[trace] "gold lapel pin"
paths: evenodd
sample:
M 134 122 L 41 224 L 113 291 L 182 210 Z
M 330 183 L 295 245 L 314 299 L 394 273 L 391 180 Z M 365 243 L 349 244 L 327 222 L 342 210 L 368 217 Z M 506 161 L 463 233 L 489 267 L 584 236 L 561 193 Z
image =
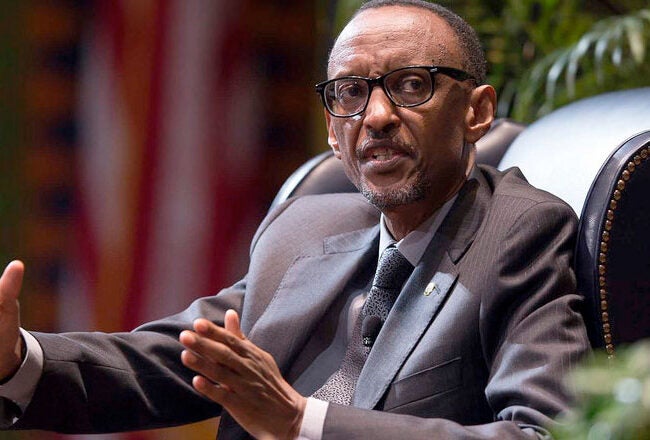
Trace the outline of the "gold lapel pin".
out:
M 434 282 L 430 282 L 427 286 L 424 291 L 424 296 L 430 296 L 432 292 L 436 289 L 436 285 Z

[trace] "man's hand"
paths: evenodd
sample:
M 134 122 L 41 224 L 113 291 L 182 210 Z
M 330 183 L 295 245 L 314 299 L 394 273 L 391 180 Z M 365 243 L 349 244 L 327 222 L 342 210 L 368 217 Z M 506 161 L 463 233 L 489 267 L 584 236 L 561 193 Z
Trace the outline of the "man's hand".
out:
M 24 271 L 24 266 L 22 262 L 18 261 L 12 261 L 6 268 L 0 279 L 0 382 L 4 381 L 9 378 L 17 371 L 21 364 L 22 360 L 22 340 L 19 330 L 20 323 L 18 298 L 22 283 Z
M 183 331 L 180 336 L 180 342 L 188 349 L 183 351 L 181 358 L 184 365 L 200 374 L 193 379 L 193 386 L 197 391 L 223 406 L 239 424 L 257 439 L 293 439 L 298 436 L 307 399 L 302 396 L 284 380 L 272 356 L 255 345 L 245 338 L 240 329 L 238 315 L 234 310 L 227 310 L 225 317 L 225 328 L 220 327 L 205 319 L 198 319 L 193 323 L 194 331 Z

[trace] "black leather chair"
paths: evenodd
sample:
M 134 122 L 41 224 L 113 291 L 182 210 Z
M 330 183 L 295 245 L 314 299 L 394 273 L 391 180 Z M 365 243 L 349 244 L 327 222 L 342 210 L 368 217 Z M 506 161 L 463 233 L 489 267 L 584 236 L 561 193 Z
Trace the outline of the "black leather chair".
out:
M 595 347 L 604 347 L 613 356 L 616 346 L 650 336 L 650 117 L 650 88 L 610 93 L 578 101 L 555 111 L 528 127 L 506 120 L 497 121 L 491 130 L 477 145 L 477 160 L 503 169 L 518 165 L 531 183 L 564 199 L 580 216 L 575 262 L 579 290 L 585 295 L 585 318 L 591 343 Z M 289 197 L 307 194 L 356 191 L 344 174 L 339 161 L 329 152 L 324 152 L 306 163 L 287 180 L 273 202 L 274 206 Z
M 590 337 L 593 346 L 605 348 L 610 355 L 614 354 L 615 347 L 622 343 L 628 343 L 650 336 L 650 131 L 646 131 L 629 139 L 616 149 L 604 163 L 588 192 L 581 216 L 576 250 L 575 265 L 579 289 L 585 295 Z
M 650 166 L 647 159 L 650 143 L 650 87 L 604 94 L 581 100 L 556 110 L 527 127 L 510 146 L 499 164 L 500 169 L 518 165 L 531 183 L 560 197 L 569 203 L 580 218 L 580 223 L 575 258 L 575 265 L 579 291 L 585 295 L 585 315 L 591 342 L 594 347 L 604 347 L 611 356 L 618 345 L 650 336 L 650 216 Z
M 509 119 L 501 118 L 494 121 L 488 133 L 476 143 L 477 155 L 476 159 L 478 163 L 489 165 L 496 167 L 498 166 L 509 147 L 519 135 L 526 127 L 524 124 Z

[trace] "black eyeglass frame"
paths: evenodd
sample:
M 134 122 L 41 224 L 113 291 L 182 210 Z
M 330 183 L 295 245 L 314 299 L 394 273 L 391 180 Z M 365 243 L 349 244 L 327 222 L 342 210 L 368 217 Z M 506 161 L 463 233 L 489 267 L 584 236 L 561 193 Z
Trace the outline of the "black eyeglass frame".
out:
M 370 78 L 359 76 L 345 76 L 324 81 L 315 85 L 315 89 L 327 111 L 334 117 L 346 118 L 358 115 L 365 111 L 369 102 L 370 96 L 374 86 L 379 85 L 389 99 L 395 106 L 407 108 L 414 107 L 424 104 L 432 98 L 435 88 L 435 74 L 442 74 L 458 81 L 477 80 L 474 76 L 462 70 L 451 67 L 440 66 L 413 65 L 392 70 L 374 78 Z M 401 70 L 416 69 L 427 69 L 431 78 L 431 91 L 428 97 L 421 102 L 414 104 L 401 104 L 397 103 L 391 94 L 386 88 L 384 82 L 385 78 L 390 75 Z M 327 85 L 334 82 L 347 79 L 365 81 L 368 85 L 368 94 L 366 98 L 366 102 L 360 110 L 354 113 L 345 115 L 337 114 L 328 106 L 324 91 Z

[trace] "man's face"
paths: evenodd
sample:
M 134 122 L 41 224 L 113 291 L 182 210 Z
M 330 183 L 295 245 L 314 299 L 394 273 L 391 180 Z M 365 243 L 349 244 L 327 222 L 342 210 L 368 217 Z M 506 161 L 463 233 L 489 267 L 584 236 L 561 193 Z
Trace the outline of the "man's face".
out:
M 380 87 L 373 87 L 366 111 L 357 116 L 346 118 L 333 117 L 326 112 L 329 142 L 335 153 L 342 161 L 348 177 L 373 204 L 385 212 L 407 205 L 422 205 L 424 210 L 438 207 L 453 194 L 464 180 L 470 158 L 465 149 L 465 121 L 468 111 L 473 81 L 459 82 L 443 75 L 436 75 L 433 98 L 420 106 L 406 108 L 394 106 Z M 397 68 L 415 65 L 436 65 L 463 68 L 461 51 L 453 30 L 441 19 L 432 13 L 413 7 L 393 6 L 367 10 L 358 15 L 343 31 L 333 49 L 328 68 L 328 78 L 356 75 L 373 78 Z

